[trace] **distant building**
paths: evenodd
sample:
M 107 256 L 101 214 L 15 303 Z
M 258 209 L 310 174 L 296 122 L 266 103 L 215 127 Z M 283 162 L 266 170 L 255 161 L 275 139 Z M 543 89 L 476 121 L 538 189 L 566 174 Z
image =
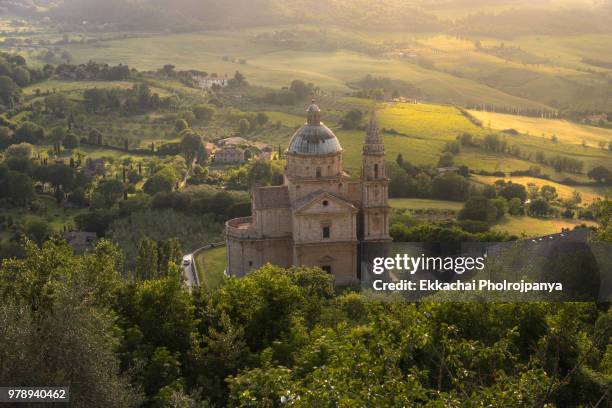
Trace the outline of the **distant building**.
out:
M 198 85 L 201 89 L 209 89 L 215 86 L 224 87 L 228 85 L 229 81 L 228 76 L 226 75 L 222 77 L 200 77 L 196 78 Z
M 457 167 L 440 167 L 438 168 L 437 169 L 438 173 L 442 174 L 449 173 L 457 173 L 459 172 L 459 168 Z
M 87 158 L 85 161 L 85 165 L 82 170 L 86 173 L 92 175 L 103 175 L 105 172 L 105 161 L 103 158 L 99 158 L 95 159 Z
M 220 146 L 234 146 L 248 144 L 249 142 L 245 139 L 244 138 L 235 136 L 236 137 L 231 137 L 223 139 L 217 141 L 217 145 Z
M 215 163 L 224 164 L 243 164 L 246 160 L 245 150 L 237 147 L 223 147 L 223 148 L 216 150 L 214 158 Z
M 81 253 L 85 252 L 88 248 L 92 247 L 94 243 L 97 239 L 97 235 L 95 232 L 69 231 L 64 234 L 64 238 L 69 245 L 70 245 L 75 253 Z
M 268 161 L 272 160 L 273 158 L 274 152 L 266 151 L 262 151 L 257 157 L 259 160 Z
M 591 122 L 593 122 L 597 123 L 601 121 L 607 121 L 608 119 L 608 114 L 606 113 L 601 113 L 599 114 L 593 114 L 588 116 L 587 119 L 588 120 Z

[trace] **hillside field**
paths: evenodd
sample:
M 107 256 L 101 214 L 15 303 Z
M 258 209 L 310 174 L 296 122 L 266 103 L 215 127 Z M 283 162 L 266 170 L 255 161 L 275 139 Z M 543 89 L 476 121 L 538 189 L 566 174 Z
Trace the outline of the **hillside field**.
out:
M 475 138 L 482 138 L 491 132 L 474 124 L 455 107 L 443 105 L 402 103 L 398 104 L 378 105 L 377 111 L 379 127 L 383 130 L 387 159 L 393 161 L 400 152 L 404 159 L 414 164 L 435 166 L 444 149 L 446 143 L 454 140 L 463 133 L 469 133 Z M 552 167 L 505 153 L 497 153 L 474 147 L 463 147 L 459 154 L 455 156 L 455 165 L 467 165 L 471 170 L 498 171 L 508 173 L 512 171 L 525 170 L 537 165 L 543 173 L 548 174 L 555 180 L 562 180 L 568 177 L 581 181 L 587 181 L 585 174 L 573 174 L 555 171 Z M 584 172 L 597 165 L 606 165 L 612 158 L 612 152 L 594 147 L 584 147 L 562 142 L 554 143 L 548 139 L 529 134 L 500 135 L 510 145 L 517 145 L 525 155 L 529 153 L 533 159 L 537 152 L 543 152 L 547 157 L 562 156 L 574 157 L 584 162 Z M 357 174 L 361 165 L 361 149 L 366 132 L 362 130 L 346 130 L 332 126 L 344 149 L 344 161 L 346 169 L 353 174 Z
M 589 204 L 598 198 L 603 196 L 610 188 L 591 186 L 570 186 L 539 178 L 529 177 L 506 177 L 505 180 L 520 184 L 527 186 L 531 184 L 541 187 L 544 185 L 549 185 L 555 188 L 560 198 L 570 198 L 574 191 L 578 191 L 581 196 L 583 204 Z M 473 175 L 472 179 L 480 183 L 492 185 L 498 180 L 500 180 L 500 177 L 489 176 Z
M 596 223 L 580 220 L 556 219 L 546 219 L 527 217 L 516 217 L 506 216 L 503 220 L 492 228 L 494 230 L 507 232 L 519 236 L 536 236 L 553 234 L 561 232 L 564 229 L 572 229 L 577 226 L 585 224 L 589 226 L 596 225 Z
M 427 209 L 460 211 L 464 204 L 460 202 L 429 199 L 403 198 L 396 198 L 388 200 L 392 208 L 401 209 Z
M 521 133 L 550 140 L 553 135 L 557 137 L 559 142 L 574 145 L 581 145 L 583 141 L 593 147 L 597 147 L 599 142 L 612 142 L 612 129 L 608 129 L 574 123 L 564 120 L 540 118 L 481 111 L 470 110 L 469 113 L 484 124 L 483 125 L 492 129 L 499 130 L 514 129 Z
M 94 54 L 97 61 L 115 64 L 123 63 L 141 70 L 155 70 L 170 62 L 180 69 L 197 69 L 231 75 L 236 70 L 242 71 L 252 84 L 278 88 L 288 85 L 294 78 L 313 83 L 328 92 L 348 92 L 347 82 L 358 80 L 366 75 L 383 76 L 402 81 L 418 88 L 423 99 L 434 101 L 460 104 L 485 103 L 506 106 L 546 108 L 543 104 L 512 95 L 476 81 L 455 76 L 445 71 L 423 67 L 412 60 L 405 60 L 361 53 L 341 48 L 331 49 L 326 45 L 310 44 L 310 48 L 303 50 L 289 49 L 254 40 L 254 36 L 263 30 L 226 31 L 188 34 L 150 35 L 92 44 L 71 44 L 67 49 L 73 55 L 75 62 L 88 62 Z M 388 41 L 396 41 L 403 38 L 394 32 L 379 36 L 379 46 Z M 336 42 L 341 34 L 330 30 L 327 34 L 330 42 Z M 285 27 L 265 27 L 270 33 Z M 437 53 L 438 49 L 429 49 L 429 52 Z

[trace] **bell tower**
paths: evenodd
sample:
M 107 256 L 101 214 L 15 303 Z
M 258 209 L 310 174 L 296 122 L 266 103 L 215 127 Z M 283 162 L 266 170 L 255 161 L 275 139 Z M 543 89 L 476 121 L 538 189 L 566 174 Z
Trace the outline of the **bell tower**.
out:
M 389 179 L 387 178 L 385 164 L 385 152 L 382 137 L 377 124 L 376 113 L 373 112 L 368 129 L 367 134 L 363 148 L 362 180 L 363 186 L 363 195 L 362 199 L 364 214 L 364 239 L 389 239 L 388 222 L 388 214 L 390 208 L 388 204 L 388 189 Z
M 363 148 L 362 159 L 362 212 L 363 216 L 361 260 L 364 266 L 368 266 L 374 257 L 387 255 L 392 240 L 389 234 L 389 221 L 390 207 L 388 203 L 388 190 L 389 180 L 386 173 L 385 162 L 385 153 L 382 135 L 378 127 L 375 110 L 373 111 Z

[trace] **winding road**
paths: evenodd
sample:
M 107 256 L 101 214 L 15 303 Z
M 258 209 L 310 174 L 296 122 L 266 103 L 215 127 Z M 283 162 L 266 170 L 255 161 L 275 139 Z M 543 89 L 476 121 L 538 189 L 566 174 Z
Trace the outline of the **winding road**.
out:
M 183 256 L 182 266 L 183 268 L 183 277 L 185 282 L 190 290 L 194 287 L 199 286 L 199 279 L 196 272 L 194 264 L 195 260 L 193 252 Z

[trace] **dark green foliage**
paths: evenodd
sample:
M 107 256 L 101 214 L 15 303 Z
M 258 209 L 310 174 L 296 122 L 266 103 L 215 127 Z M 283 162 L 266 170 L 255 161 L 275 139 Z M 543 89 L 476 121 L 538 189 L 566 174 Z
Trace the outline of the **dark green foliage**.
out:
M 454 165 L 454 158 L 453 153 L 449 152 L 447 152 L 441 156 L 438 161 L 438 167 L 450 167 Z
M 528 209 L 530 215 L 536 216 L 540 217 L 548 215 L 551 209 L 549 204 L 547 200 L 543 198 L 536 198 L 529 204 Z
M 192 110 L 197 120 L 198 120 L 205 123 L 210 121 L 213 117 L 214 116 L 216 111 L 215 111 L 214 107 L 207 105 L 202 104 L 194 106 Z
M 203 146 L 202 138 L 197 134 L 189 129 L 185 129 L 180 133 L 181 139 L 180 146 L 181 152 L 186 162 L 190 165 L 198 153 L 198 152 L 202 150 Z
M 345 129 L 356 129 L 360 124 L 363 118 L 363 112 L 358 109 L 352 109 L 345 114 L 341 121 L 342 127 Z
M 514 198 L 518 198 L 521 202 L 525 202 L 527 198 L 527 193 L 526 189 L 524 185 L 510 182 L 504 182 L 502 179 L 501 183 L 499 180 L 496 184 L 499 188 L 499 195 L 503 197 L 509 201 Z
M 105 236 L 107 230 L 111 224 L 116 218 L 118 214 L 118 211 L 111 209 L 96 209 L 83 214 L 81 214 L 75 217 L 75 222 L 78 228 L 83 231 L 94 232 L 99 236 Z
M 5 149 L 10 145 L 12 144 L 12 134 L 11 130 L 7 127 L 3 126 L 0 126 L 0 150 L 4 150 Z
M 71 133 L 68 133 L 63 141 L 62 145 L 63 143 L 64 148 L 69 149 L 73 149 L 78 148 L 80 143 L 78 138 L 75 134 Z
M 599 183 L 604 183 L 608 184 L 612 183 L 612 173 L 606 167 L 600 166 L 596 166 L 587 173 L 588 177 L 594 180 Z
M 12 170 L 4 171 L 0 170 L 0 196 L 7 198 L 16 204 L 21 206 L 25 206 L 34 198 L 34 187 L 32 179 L 28 175 Z
M 281 91 L 267 93 L 263 99 L 267 103 L 281 105 L 292 105 L 305 100 L 309 96 L 313 94 L 315 87 L 311 82 L 307 84 L 300 80 L 293 80 L 288 90 L 287 88 Z
M 435 177 L 432 182 L 431 191 L 431 197 L 439 199 L 461 201 L 467 198 L 469 193 L 469 182 L 463 177 L 457 174 L 451 173 L 448 173 Z
M 21 91 L 17 84 L 9 77 L 5 75 L 0 75 L 0 102 L 5 105 L 11 107 L 18 102 L 21 96 Z
M 460 222 L 460 225 L 451 225 L 429 223 L 425 223 L 412 226 L 408 226 L 401 223 L 394 223 L 390 228 L 390 234 L 395 241 L 400 242 L 471 242 L 475 241 L 482 242 L 500 242 L 507 241 L 513 238 L 506 233 L 493 231 L 487 231 L 489 223 L 476 220 L 466 220 Z
M 50 226 L 46 221 L 42 220 L 30 220 L 26 225 L 26 230 L 25 228 L 26 235 L 40 246 L 42 246 L 45 240 L 50 236 L 51 232 Z
M 177 239 L 181 246 L 187 253 L 196 249 L 207 243 L 219 242 L 222 226 L 212 214 L 186 214 L 170 209 L 164 210 L 155 210 L 135 211 L 125 218 L 111 220 L 108 236 L 123 249 L 126 255 L 128 267 L 133 267 L 139 252 L 137 245 L 143 237 L 148 237 L 155 242 L 162 242 L 173 236 Z M 159 264 L 159 259 L 153 263 Z
M 109 207 L 123 197 L 124 190 L 124 186 L 122 182 L 118 180 L 112 179 L 101 180 L 96 188 L 95 193 L 99 194 L 102 197 L 104 206 Z
M 459 220 L 466 220 L 481 221 L 491 223 L 498 219 L 498 208 L 494 205 L 493 200 L 482 196 L 476 196 L 469 199 L 465 204 L 464 208 L 459 212 L 458 217 Z
M 5 319 L 0 320 L 4 340 L 0 344 L 0 381 L 31 385 L 59 380 L 70 386 L 73 406 L 133 406 L 139 402 L 135 386 L 143 390 L 145 406 L 167 406 L 171 400 L 178 406 L 281 406 L 281 401 L 292 401 L 299 406 L 319 406 L 322 400 L 334 405 L 369 406 L 540 406 L 583 406 L 609 403 L 609 337 L 612 332 L 612 318 L 607 306 L 587 303 L 413 303 L 389 299 L 385 302 L 353 291 L 335 295 L 330 275 L 319 269 L 264 267 L 241 279 L 230 278 L 215 292 L 186 292 L 176 274 L 140 282 L 120 280 L 121 255 L 105 240 L 85 257 L 74 257 L 67 245 L 49 241 L 41 251 L 29 243 L 24 261 L 6 261 L 0 268 L 0 308 Z M 464 240 L 457 230 L 423 226 L 420 235 L 432 238 L 436 235 Z M 564 268 L 568 261 L 558 260 L 554 268 Z M 28 364 L 22 364 L 17 355 L 28 359 Z M 95 401 L 81 402 L 95 394 Z
M 20 143 L 24 142 L 32 144 L 36 144 L 44 140 L 45 136 L 45 132 L 43 128 L 35 123 L 29 122 L 22 122 L 16 130 L 14 136 L 14 143 Z
M 137 391 L 131 386 L 127 377 L 119 373 L 119 356 L 115 353 L 120 337 L 111 310 L 120 282 L 117 275 L 117 260 L 121 258 L 119 252 L 106 242 L 99 244 L 96 250 L 84 257 L 74 257 L 70 248 L 64 243 L 48 241 L 41 251 L 31 243 L 26 243 L 26 260 L 5 260 L 0 269 L 0 313 L 3 317 L 0 322 L 0 330 L 3 340 L 0 344 L 0 383 L 34 387 L 38 384 L 63 384 L 70 387 L 71 407 L 126 407 L 137 406 L 140 399 Z
M 151 177 L 147 180 L 144 186 L 144 191 L 148 194 L 153 195 L 160 192 L 169 192 L 173 190 L 177 181 L 176 175 L 173 169 L 169 167 L 164 167 L 158 171 Z

